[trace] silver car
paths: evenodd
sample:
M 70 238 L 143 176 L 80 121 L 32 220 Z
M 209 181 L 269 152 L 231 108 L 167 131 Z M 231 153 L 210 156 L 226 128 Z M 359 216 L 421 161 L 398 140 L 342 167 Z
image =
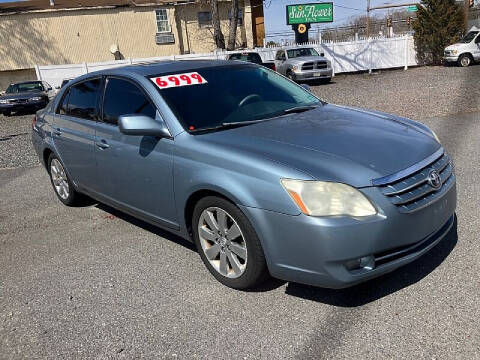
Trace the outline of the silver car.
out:
M 275 58 L 275 67 L 278 72 L 294 81 L 321 80 L 328 82 L 331 80 L 333 72 L 331 62 L 325 58 L 323 54 L 319 54 L 314 48 L 308 47 L 293 47 L 280 50 L 277 51 Z

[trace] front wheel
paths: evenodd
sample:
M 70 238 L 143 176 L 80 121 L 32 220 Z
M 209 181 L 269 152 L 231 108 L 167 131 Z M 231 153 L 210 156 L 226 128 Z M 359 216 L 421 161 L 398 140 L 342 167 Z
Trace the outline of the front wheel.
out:
M 293 81 L 296 81 L 295 76 L 292 71 L 288 71 L 286 74 L 287 78 Z
M 249 221 L 239 208 L 225 199 L 211 196 L 201 199 L 195 207 L 193 215 L 193 227 L 195 244 L 204 263 L 212 275 L 220 282 L 229 287 L 237 289 L 248 289 L 259 285 L 269 276 L 264 255 L 260 242 L 256 233 Z
M 472 61 L 472 57 L 468 54 L 463 54 L 459 57 L 458 62 L 459 66 L 463 67 L 467 67 L 471 65 Z

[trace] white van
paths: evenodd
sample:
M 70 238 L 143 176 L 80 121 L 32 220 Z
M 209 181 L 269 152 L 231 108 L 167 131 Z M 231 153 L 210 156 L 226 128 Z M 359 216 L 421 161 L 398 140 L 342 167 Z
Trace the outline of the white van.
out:
M 472 27 L 468 33 L 458 42 L 445 48 L 443 61 L 447 63 L 456 62 L 459 66 L 466 67 L 470 65 L 475 61 L 480 61 L 480 30 L 476 27 Z

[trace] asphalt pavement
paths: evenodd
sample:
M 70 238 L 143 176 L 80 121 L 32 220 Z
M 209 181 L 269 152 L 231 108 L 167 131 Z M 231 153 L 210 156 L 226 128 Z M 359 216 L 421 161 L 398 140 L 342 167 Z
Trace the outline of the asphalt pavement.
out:
M 224 287 L 209 274 L 191 244 L 101 204 L 75 208 L 64 207 L 55 197 L 45 170 L 40 166 L 0 169 L 0 359 L 36 358 L 141 358 L 276 359 L 291 358 L 306 359 L 379 358 L 479 359 L 480 352 L 480 220 L 478 207 L 480 203 L 480 112 L 422 120 L 434 129 L 454 159 L 458 180 L 458 224 L 440 244 L 419 260 L 379 279 L 345 290 L 330 290 L 272 280 L 256 292 L 241 292 Z

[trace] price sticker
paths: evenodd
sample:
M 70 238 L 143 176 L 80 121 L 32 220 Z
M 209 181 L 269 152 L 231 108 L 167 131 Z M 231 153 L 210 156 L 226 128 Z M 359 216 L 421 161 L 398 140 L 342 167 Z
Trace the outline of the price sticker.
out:
M 185 86 L 205 84 L 208 83 L 206 79 L 201 76 L 198 72 L 193 72 L 189 73 L 178 74 L 168 75 L 163 75 L 165 76 L 150 78 L 156 84 L 158 88 L 163 89 L 174 87 L 178 87 Z

